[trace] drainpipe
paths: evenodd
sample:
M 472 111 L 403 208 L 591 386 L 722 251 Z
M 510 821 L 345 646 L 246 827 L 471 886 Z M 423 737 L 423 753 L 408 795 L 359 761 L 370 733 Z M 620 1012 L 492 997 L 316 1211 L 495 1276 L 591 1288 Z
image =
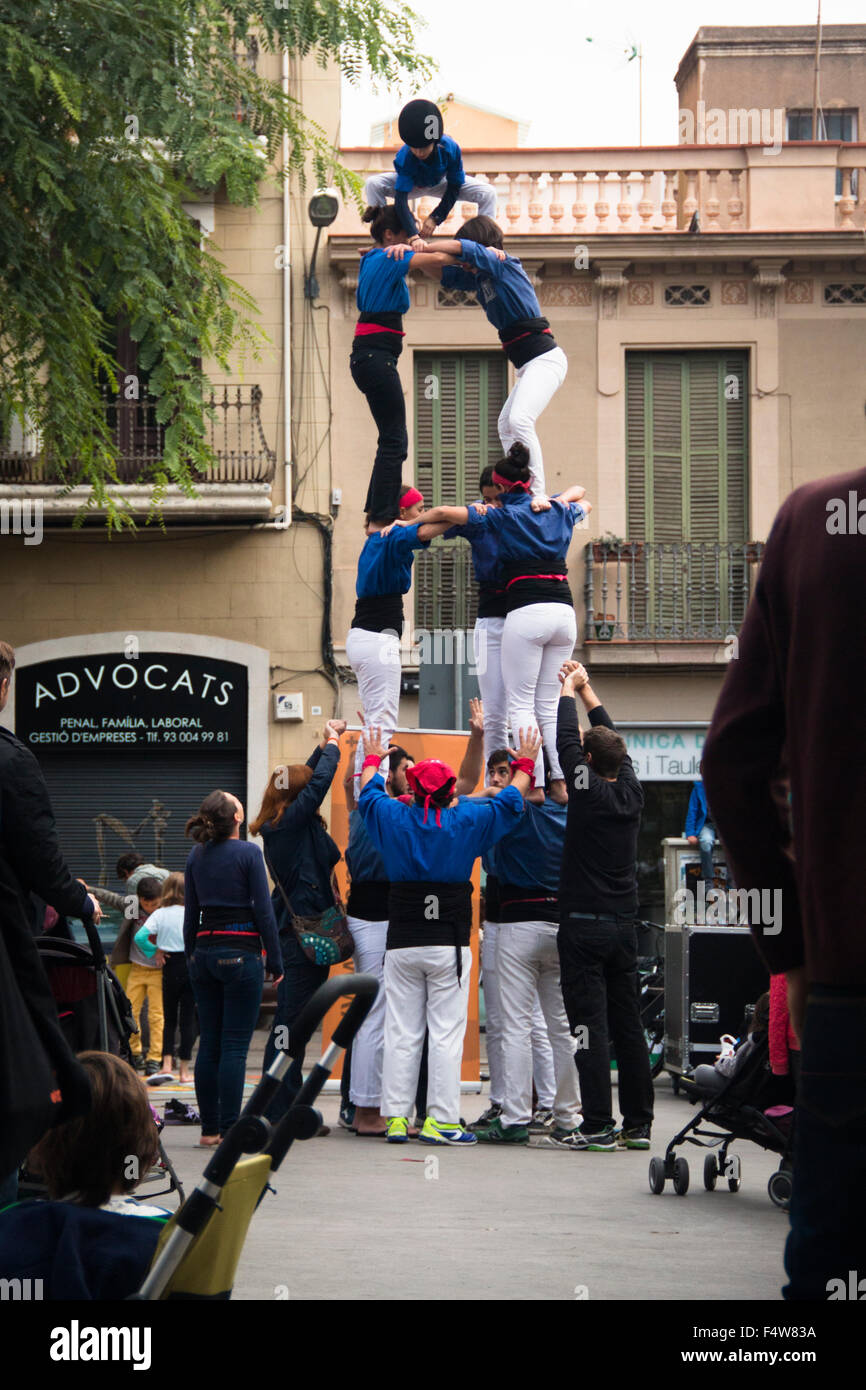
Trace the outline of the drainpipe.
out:
M 288 133 L 284 132 L 282 139 L 283 187 L 283 283 L 283 417 L 284 439 L 284 472 L 286 516 L 291 523 L 292 511 L 292 441 L 291 424 L 292 390 L 291 333 L 291 253 L 290 194 L 289 181 L 285 174 L 289 161 Z M 284 47 L 282 51 L 282 90 L 287 102 L 289 95 L 289 51 Z

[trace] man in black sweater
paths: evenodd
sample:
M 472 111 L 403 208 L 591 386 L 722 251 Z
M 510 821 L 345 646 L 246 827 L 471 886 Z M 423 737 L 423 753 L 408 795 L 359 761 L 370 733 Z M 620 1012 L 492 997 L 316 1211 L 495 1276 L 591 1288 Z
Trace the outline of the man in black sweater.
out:
M 635 918 L 637 907 L 636 864 L 637 839 L 644 797 L 624 741 L 590 685 L 584 666 L 569 660 L 560 671 L 562 686 L 558 709 L 557 749 L 568 791 L 568 815 L 559 894 L 560 920 L 558 939 L 563 996 L 571 1030 L 577 1039 L 576 1059 L 585 1118 L 572 1146 L 592 1151 L 615 1151 L 618 1142 L 627 1148 L 648 1149 L 653 1112 L 653 1090 L 647 1047 L 640 1019 Z M 618 1068 L 619 1101 L 623 1117 L 621 1136 L 617 1136 L 612 1111 L 609 1036 L 613 1042 Z M 582 742 L 574 693 L 578 693 L 592 725 Z

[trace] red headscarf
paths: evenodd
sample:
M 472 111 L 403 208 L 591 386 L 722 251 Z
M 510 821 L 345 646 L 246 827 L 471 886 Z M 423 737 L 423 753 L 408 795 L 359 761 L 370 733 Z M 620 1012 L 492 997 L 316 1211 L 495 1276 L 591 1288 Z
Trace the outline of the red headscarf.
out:
M 448 800 L 452 794 L 456 780 L 455 774 L 447 764 L 437 759 L 424 759 L 406 770 L 407 781 L 416 797 L 423 796 L 425 812 L 423 824 L 426 824 L 430 806 L 434 796 L 438 793 L 442 794 L 442 800 Z M 436 824 L 441 827 L 441 803 L 436 808 Z
M 495 469 L 492 474 L 493 483 L 503 488 L 505 491 L 518 490 L 529 492 L 531 488 L 531 481 L 512 480 L 505 477 Z
M 402 510 L 418 503 L 423 503 L 423 496 L 421 492 L 413 487 L 409 487 L 400 497 L 399 505 Z

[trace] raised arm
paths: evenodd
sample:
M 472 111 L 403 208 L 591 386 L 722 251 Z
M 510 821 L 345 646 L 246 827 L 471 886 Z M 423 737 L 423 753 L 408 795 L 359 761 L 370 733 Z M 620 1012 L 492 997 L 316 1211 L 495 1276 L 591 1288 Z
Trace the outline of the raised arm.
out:
M 473 698 L 470 702 L 470 735 L 465 753 L 459 768 L 454 792 L 459 796 L 471 795 L 483 775 L 483 735 L 484 729 L 482 700 Z

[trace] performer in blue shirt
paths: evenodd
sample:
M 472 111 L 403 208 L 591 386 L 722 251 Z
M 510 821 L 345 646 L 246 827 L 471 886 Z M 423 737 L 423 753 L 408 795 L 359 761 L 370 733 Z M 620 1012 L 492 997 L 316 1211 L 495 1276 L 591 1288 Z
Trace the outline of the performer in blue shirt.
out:
M 528 447 L 533 496 L 546 493 L 542 451 L 535 423 L 565 379 L 568 366 L 567 358 L 552 336 L 548 320 L 541 316 L 537 296 L 520 260 L 504 253 L 502 229 L 488 216 L 476 216 L 461 227 L 455 240 L 439 239 L 431 243 L 417 243 L 419 249 L 435 250 L 456 256 L 461 265 L 424 264 L 424 273 L 440 281 L 443 287 L 473 291 L 492 325 L 497 329 L 504 352 L 516 370 L 516 380 L 499 416 L 498 431 L 504 452 L 518 440 Z
M 399 376 L 397 360 L 402 350 L 403 316 L 411 307 L 407 274 L 455 263 L 454 259 L 436 250 L 428 253 L 421 242 L 417 254 L 408 248 L 409 237 L 394 207 L 367 207 L 363 220 L 369 223 L 375 246 L 361 255 L 356 298 L 359 314 L 349 364 L 354 383 L 365 396 L 378 431 L 378 445 L 364 509 L 373 521 L 392 521 L 397 514 L 402 466 L 408 452 L 404 391 Z M 399 261 L 386 255 L 387 246 L 402 245 L 406 254 Z
M 417 223 L 409 208 L 409 200 L 426 195 L 441 195 L 440 202 L 421 227 L 421 234 L 428 237 L 448 216 L 458 199 L 476 204 L 479 213 L 494 218 L 497 210 L 496 191 L 488 184 L 466 179 L 462 164 L 462 153 L 458 144 L 445 134 L 442 113 L 435 104 L 425 99 L 415 99 L 404 106 L 398 119 L 398 131 L 403 144 L 393 161 L 395 172 L 370 176 L 365 185 L 366 202 L 373 207 L 382 207 L 392 195 L 403 227 L 410 237 L 418 236 Z
M 366 723 L 380 726 L 388 743 L 397 724 L 401 673 L 400 640 L 403 629 L 403 596 L 410 589 L 415 550 L 427 547 L 430 540 L 446 530 L 447 522 L 419 527 L 412 523 L 423 508 L 423 496 L 416 488 L 403 488 L 399 501 L 401 525 L 392 530 L 380 522 L 368 520 L 366 527 L 367 536 L 358 561 L 355 613 L 346 642 L 346 654 L 358 680 L 359 696 Z M 355 776 L 360 778 L 364 752 L 359 738 L 355 763 Z
M 474 576 L 479 588 L 476 619 L 474 627 L 474 663 L 484 709 L 484 759 L 486 768 L 492 750 L 508 745 L 507 703 L 501 669 L 501 644 L 507 606 L 507 595 L 497 579 L 498 557 L 498 540 L 492 531 L 454 525 L 444 533 L 443 540 L 459 537 L 470 541 Z M 493 481 L 493 465 L 487 465 L 480 477 L 481 501 L 495 507 L 501 504 L 502 487 Z
M 537 734 L 519 731 L 516 770 L 511 785 L 494 798 L 456 798 L 456 776 L 446 764 L 431 758 L 415 764 L 406 774 L 415 799 L 411 806 L 389 798 L 379 768 L 387 749 L 377 728 L 368 728 L 363 736 L 367 750 L 358 805 L 368 834 L 382 857 L 390 884 L 384 975 L 386 1008 L 381 1110 L 389 1120 L 387 1138 L 391 1143 L 408 1140 L 408 1119 L 417 1084 L 425 1027 L 428 1031 L 428 1076 L 427 1117 L 419 1137 L 424 1142 L 440 1145 L 474 1144 L 475 1136 L 460 1125 L 460 1067 L 466 1023 L 471 952 L 471 875 L 475 859 L 508 833 L 521 819 L 539 741 Z
M 559 695 L 558 667 L 571 656 L 577 637 L 576 619 L 567 574 L 567 554 L 574 527 L 592 510 L 581 486 L 572 487 L 551 500 L 531 497 L 528 451 L 522 443 L 513 444 L 507 457 L 496 463 L 492 479 L 504 488 L 502 507 L 436 506 L 417 517 L 419 525 L 444 522 L 464 527 L 468 537 L 486 530 L 495 536 L 499 549 L 498 579 L 507 594 L 507 614 L 502 635 L 501 662 L 512 730 L 538 722 L 551 768 L 551 796 L 562 804 L 568 798 L 556 750 L 556 724 Z M 543 767 L 540 755 L 536 769 L 536 785 L 543 785 Z
M 533 1068 L 532 1043 L 534 1016 L 540 1002 L 553 1055 L 556 1091 L 553 1106 L 553 1126 L 544 1141 L 555 1147 L 572 1148 L 581 1117 L 578 1079 L 575 1061 L 575 1039 L 571 1034 L 562 996 L 557 938 L 559 923 L 558 887 L 565 842 L 568 808 L 547 797 L 538 805 L 527 800 L 524 818 L 491 851 L 498 888 L 499 921 L 496 927 L 495 983 L 500 1011 L 503 1097 L 500 1115 L 474 1130 L 481 1142 L 527 1144 L 533 1127 L 532 1100 Z

